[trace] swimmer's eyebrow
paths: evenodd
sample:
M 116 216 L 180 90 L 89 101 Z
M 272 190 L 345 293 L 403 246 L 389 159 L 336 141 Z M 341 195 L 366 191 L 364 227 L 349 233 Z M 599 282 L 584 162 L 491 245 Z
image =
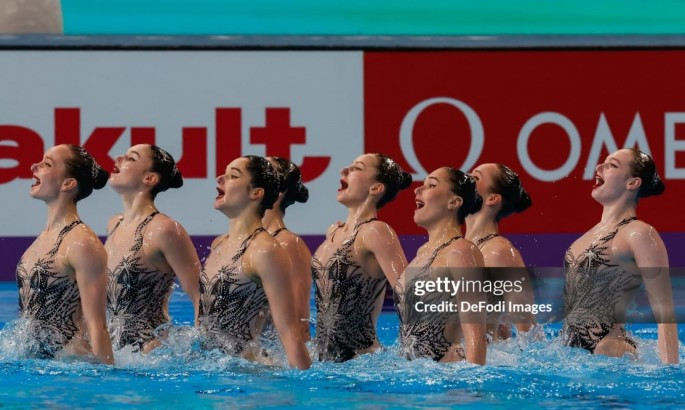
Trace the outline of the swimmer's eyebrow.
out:
M 362 163 L 364 162 L 359 161 L 355 161 L 354 160 L 353 165 L 358 164 L 364 166 L 362 167 L 366 167 L 366 164 Z
M 54 159 L 53 158 L 49 156 L 45 156 L 45 159 L 49 159 L 50 161 L 54 162 Z
M 622 164 L 621 163 L 618 159 L 614 158 L 610 158 L 610 162 L 612 160 L 617 162 L 618 164 Z
M 242 171 L 240 169 L 233 167 L 232 167 L 228 170 L 234 170 L 241 174 L 242 174 Z
M 429 179 L 430 181 L 430 179 L 434 180 L 439 183 L 439 181 L 436 177 L 430 176 L 428 176 L 427 179 Z
M 136 151 L 135 150 L 131 150 L 130 152 L 131 154 L 135 154 L 139 157 L 137 158 L 140 158 L 140 154 Z
M 475 173 L 481 174 L 483 173 L 479 170 L 474 170 L 473 169 L 472 174 L 477 174 Z

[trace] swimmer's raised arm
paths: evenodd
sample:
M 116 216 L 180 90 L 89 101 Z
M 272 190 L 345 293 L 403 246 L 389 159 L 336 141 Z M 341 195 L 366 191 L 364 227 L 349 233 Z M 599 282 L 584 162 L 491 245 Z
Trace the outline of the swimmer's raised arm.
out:
M 195 324 L 197 324 L 199 309 L 199 280 L 201 269 L 201 264 L 194 246 L 189 236 L 183 227 L 178 223 L 168 218 L 156 220 L 152 236 L 153 242 L 158 244 L 160 251 L 178 279 L 184 291 L 190 298 L 194 307 L 194 318 Z
M 107 331 L 105 314 L 106 308 L 106 298 L 108 278 L 107 273 L 107 255 L 99 239 L 91 232 L 84 232 L 80 241 L 69 247 L 67 255 L 69 265 L 74 269 L 75 275 L 79 290 L 83 314 L 87 329 L 92 351 L 98 360 L 106 364 L 113 364 L 113 357 L 111 340 Z
M 270 306 L 274 322 L 287 356 L 290 366 L 305 370 L 311 366 L 311 361 L 303 340 L 297 311 L 291 307 L 297 306 L 295 302 L 295 291 L 292 284 L 289 258 L 275 240 L 269 237 L 268 240 L 255 241 L 254 247 L 248 250 L 250 254 L 249 259 L 256 273 L 260 278 Z
M 635 221 L 627 238 L 630 247 L 634 257 L 636 265 L 640 268 L 650 304 L 658 327 L 658 340 L 659 352 L 662 363 L 669 364 L 675 364 L 679 362 L 677 322 L 675 318 L 668 258 L 665 246 L 658 233 L 652 226 L 641 221 Z

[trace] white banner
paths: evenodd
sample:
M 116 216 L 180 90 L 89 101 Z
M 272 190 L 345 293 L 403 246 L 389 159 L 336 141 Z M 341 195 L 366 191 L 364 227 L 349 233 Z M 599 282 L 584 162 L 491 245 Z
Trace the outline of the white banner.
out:
M 264 155 L 268 149 L 282 153 L 289 150 L 291 159 L 298 164 L 308 161 L 310 200 L 306 205 L 294 204 L 288 211 L 286 221 L 291 229 L 301 234 L 321 234 L 333 220 L 346 218 L 344 208 L 335 201 L 340 169 L 363 151 L 363 61 L 361 52 L 336 52 L 104 51 L 3 51 L 0 55 L 0 180 L 0 236 L 34 236 L 44 227 L 44 204 L 29 197 L 30 175 L 16 179 L 20 157 L 38 151 L 27 144 L 33 132 L 41 138 L 43 151 L 58 142 L 76 139 L 87 147 L 95 147 L 111 157 L 124 153 L 133 142 L 155 135 L 157 144 L 184 161 L 193 162 L 193 173 L 205 173 L 203 178 L 186 178 L 184 187 L 159 194 L 158 208 L 183 224 L 191 235 L 215 235 L 227 231 L 227 219 L 211 207 L 216 194 L 217 140 L 222 150 L 218 155 L 222 170 L 232 158 L 232 153 Z M 80 202 L 81 217 L 99 234 L 104 234 L 107 219 L 122 209 L 120 199 L 108 186 Z M 187 153 L 183 152 L 183 138 L 188 138 Z M 206 155 L 202 155 L 202 141 L 206 141 Z

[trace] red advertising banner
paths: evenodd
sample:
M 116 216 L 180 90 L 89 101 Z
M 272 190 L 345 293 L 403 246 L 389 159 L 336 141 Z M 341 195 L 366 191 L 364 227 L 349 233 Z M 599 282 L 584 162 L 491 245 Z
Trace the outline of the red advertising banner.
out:
M 685 190 L 685 82 L 681 79 L 685 68 L 685 51 L 650 51 L 541 51 L 369 52 L 364 53 L 365 152 L 386 152 L 420 179 L 438 167 L 448 165 L 467 171 L 484 162 L 502 162 L 517 171 L 533 200 L 533 207 L 521 215 L 515 215 L 503 221 L 503 231 L 513 233 L 557 233 L 586 231 L 600 219 L 602 209 L 590 196 L 594 180 L 594 168 L 611 152 L 625 146 L 635 146 L 653 155 L 667 188 L 662 196 L 642 200 L 637 215 L 663 232 L 685 231 L 685 219 L 679 217 L 680 201 Z M 407 190 L 381 213 L 402 234 L 423 233 L 411 220 L 414 193 Z

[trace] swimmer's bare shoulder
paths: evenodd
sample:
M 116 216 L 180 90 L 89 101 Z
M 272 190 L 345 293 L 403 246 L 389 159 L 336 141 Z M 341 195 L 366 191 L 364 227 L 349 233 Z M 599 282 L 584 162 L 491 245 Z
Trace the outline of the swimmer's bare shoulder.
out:
M 514 267 L 523 266 L 523 262 L 519 252 L 508 239 L 503 236 L 497 236 L 486 242 L 481 249 L 485 262 L 486 266 L 491 267 Z
M 668 267 L 668 257 L 665 246 L 658 232 L 652 225 L 640 220 L 635 220 L 623 229 L 619 230 L 614 239 L 614 246 L 619 252 L 625 250 L 631 253 L 637 266 L 644 267 Z
M 444 253 L 446 266 L 450 268 L 475 268 L 484 266 L 484 262 L 483 255 L 476 245 L 470 241 L 463 238 L 455 241 L 446 248 Z
M 369 244 L 372 245 L 375 241 L 383 244 L 391 244 L 399 241 L 399 237 L 391 226 L 385 222 L 378 220 L 374 220 L 361 226 L 359 233 L 365 244 Z
M 172 238 L 184 237 L 189 236 L 181 224 L 164 214 L 160 213 L 149 222 L 148 229 L 151 233 L 151 237 L 154 240 L 168 240 Z

